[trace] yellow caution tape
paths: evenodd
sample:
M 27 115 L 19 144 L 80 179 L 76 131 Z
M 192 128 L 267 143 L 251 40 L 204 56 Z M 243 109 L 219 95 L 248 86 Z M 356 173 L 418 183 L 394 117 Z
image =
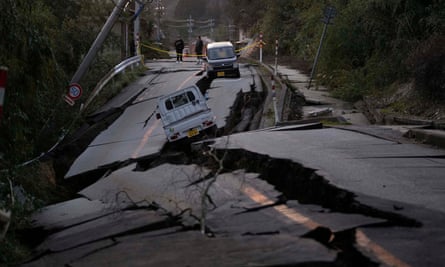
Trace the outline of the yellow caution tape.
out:
M 169 54 L 169 51 L 163 50 L 156 47 L 150 46 L 146 44 L 142 43 L 141 42 L 141 46 L 148 48 L 152 50 L 159 51 L 157 52 L 165 53 Z
M 170 54 L 170 51 L 165 50 L 155 47 L 142 43 L 141 42 L 141 46 L 145 47 L 158 52 Z M 257 46 L 260 42 L 256 42 L 249 45 L 245 46 L 234 51 L 239 52 L 249 48 Z M 201 55 L 195 54 L 189 54 L 183 53 L 180 55 L 190 57 L 207 56 L 204 54 L 199 54 Z M 265 44 L 265 42 L 263 42 L 261 43 Z

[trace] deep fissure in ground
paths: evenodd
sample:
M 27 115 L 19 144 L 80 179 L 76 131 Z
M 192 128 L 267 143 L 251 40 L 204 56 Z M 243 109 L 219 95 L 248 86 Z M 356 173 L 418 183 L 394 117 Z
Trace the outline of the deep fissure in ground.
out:
M 244 169 L 249 172 L 259 173 L 260 177 L 276 187 L 278 191 L 282 192 L 284 197 L 279 201 L 296 200 L 303 204 L 316 204 L 338 212 L 363 214 L 367 216 L 387 219 L 391 224 L 406 226 L 419 226 L 418 222 L 395 213 L 384 212 L 361 204 L 354 200 L 354 194 L 335 187 L 312 170 L 290 160 L 276 159 L 242 150 L 231 150 L 225 151 L 221 150 L 217 153 L 228 153 L 224 162 L 225 173 L 240 169 Z M 245 93 L 240 92 L 233 106 L 231 115 L 227 120 L 227 126 L 219 131 L 215 137 L 249 129 L 253 116 L 245 113 L 249 109 L 251 114 L 258 112 L 265 97 L 263 93 L 256 93 L 253 86 L 251 92 Z M 362 266 L 377 266 L 353 248 L 355 228 L 341 233 L 336 233 L 336 238 L 330 243 L 325 241 L 323 229 L 315 229 L 303 237 L 312 238 L 327 246 L 333 246 L 342 250 L 333 266 L 351 266 L 358 263 Z M 168 143 L 159 155 L 138 159 L 136 170 L 143 171 L 164 163 L 181 164 L 188 164 L 195 163 L 209 167 L 216 166 L 207 158 L 196 156 L 196 152 L 192 152 L 187 144 L 179 147 Z M 75 191 L 95 182 L 109 172 L 134 162 L 122 162 L 98 169 L 71 179 L 77 181 L 71 185 Z M 210 85 L 210 81 L 204 81 L 199 84 L 205 86 L 201 89 L 207 90 L 206 86 Z M 321 262 L 319 266 L 328 266 Z
M 290 200 L 297 200 L 303 204 L 315 204 L 332 210 L 337 212 L 362 214 L 368 216 L 385 219 L 394 224 L 400 226 L 415 227 L 421 226 L 419 222 L 396 213 L 378 210 L 369 206 L 363 205 L 355 200 L 355 195 L 351 192 L 338 188 L 331 184 L 323 177 L 319 175 L 312 169 L 307 168 L 300 164 L 287 159 L 277 159 L 240 149 L 232 149 L 228 150 L 221 150 L 217 153 L 227 153 L 224 163 L 225 171 L 230 172 L 239 169 L 244 169 L 248 172 L 260 173 L 260 178 L 275 186 L 278 191 L 283 193 L 286 198 Z
M 221 149 L 216 152 L 220 159 L 225 152 L 224 172 L 231 172 L 242 169 L 247 172 L 258 173 L 260 178 L 275 186 L 276 190 L 283 194 L 274 204 L 253 208 L 244 212 L 250 212 L 281 204 L 285 204 L 287 200 L 297 200 L 303 204 L 315 204 L 329 209 L 334 212 L 361 214 L 365 216 L 383 219 L 387 221 L 378 225 L 387 226 L 419 227 L 420 223 L 412 219 L 399 214 L 386 211 L 382 211 L 357 202 L 354 194 L 336 187 L 329 183 L 325 178 L 320 176 L 312 169 L 307 168 L 302 165 L 286 159 L 275 159 L 268 156 L 239 149 Z M 313 265 L 315 266 L 380 266 L 356 249 L 355 242 L 356 228 L 346 230 L 334 233 L 327 227 L 319 227 L 308 232 L 301 237 L 314 239 L 329 248 L 337 251 L 337 257 L 334 263 L 329 264 L 323 263 Z M 218 165 L 207 158 L 199 157 L 202 151 L 198 151 L 191 155 L 188 155 L 190 163 L 201 164 L 208 168 Z M 213 178 L 212 173 L 207 178 Z

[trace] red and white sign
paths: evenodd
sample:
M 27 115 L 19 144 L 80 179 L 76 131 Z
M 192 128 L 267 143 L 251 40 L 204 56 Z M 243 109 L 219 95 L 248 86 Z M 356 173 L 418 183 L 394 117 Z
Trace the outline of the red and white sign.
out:
M 5 92 L 6 85 L 7 79 L 7 74 L 8 68 L 4 67 L 5 66 L 0 66 L 0 119 L 2 118 L 3 112 L 3 107 Z
M 75 103 L 74 100 L 71 99 L 68 95 L 64 95 L 63 97 L 66 103 L 67 102 L 70 106 L 74 106 Z
M 82 89 L 80 85 L 76 83 L 73 83 L 69 85 L 68 92 L 68 97 L 72 99 L 73 100 L 75 100 L 81 97 L 82 93 Z

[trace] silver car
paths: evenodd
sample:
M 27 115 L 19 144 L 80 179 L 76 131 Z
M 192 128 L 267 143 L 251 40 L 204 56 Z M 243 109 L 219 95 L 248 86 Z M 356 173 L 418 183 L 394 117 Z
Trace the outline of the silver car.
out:
M 238 60 L 239 55 L 236 54 L 234 47 L 231 42 L 214 42 L 208 44 L 206 50 L 206 57 L 204 57 L 205 62 L 206 60 L 205 68 L 207 76 L 212 79 L 214 78 L 229 77 L 234 77 L 239 78 L 240 74 Z

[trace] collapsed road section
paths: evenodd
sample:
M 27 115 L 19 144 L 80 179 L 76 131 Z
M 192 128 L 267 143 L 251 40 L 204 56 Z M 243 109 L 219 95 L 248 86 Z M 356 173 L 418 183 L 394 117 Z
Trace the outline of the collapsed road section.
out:
M 435 247 L 444 245 L 444 239 L 436 237 L 443 234 L 440 226 L 443 219 L 445 210 L 442 204 L 445 198 L 436 188 L 443 188 L 445 182 L 437 170 L 445 168 L 445 159 L 443 150 L 409 144 L 403 144 L 353 132 L 331 128 L 325 128 L 306 130 L 308 126 L 297 126 L 285 128 L 244 133 L 218 139 L 211 147 L 229 153 L 227 165 L 236 168 L 246 168 L 263 174 L 265 179 L 292 199 L 298 199 L 300 203 L 314 203 L 330 209 L 344 213 L 358 213 L 384 219 L 386 226 L 376 231 L 365 228 L 367 232 L 372 232 L 372 239 L 377 239 L 401 259 L 406 259 L 406 264 L 394 266 L 423 266 L 425 254 L 428 259 L 434 258 L 433 262 L 440 262 L 444 257 Z M 426 235 L 430 237 L 428 243 L 426 250 L 425 246 Z
M 442 167 L 440 151 L 424 148 L 419 149 L 342 130 L 322 128 L 299 127 L 283 131 L 265 130 L 222 137 L 196 151 L 170 153 L 161 158 L 146 159 L 116 170 L 79 192 L 84 207 L 91 207 L 90 214 L 61 220 L 47 231 L 51 233 L 39 247 L 41 254 L 34 266 L 53 260 L 71 265 L 82 264 L 108 265 L 131 264 L 137 261 L 149 266 L 188 264 L 192 266 L 244 266 L 250 264 L 265 266 L 408 266 L 440 266 L 444 256 L 439 250 L 444 243 L 442 223 L 445 217 L 436 207 L 425 208 L 421 205 L 429 199 L 415 196 L 417 204 L 409 203 L 400 195 L 399 200 L 374 192 L 371 184 L 383 183 L 385 187 L 379 186 L 380 191 L 390 187 L 391 172 L 397 171 L 400 178 L 409 178 L 400 174 L 400 170 L 385 170 L 387 177 L 377 177 L 384 174 L 374 171 L 369 173 L 373 175 L 366 178 L 365 171 L 373 165 L 381 169 L 391 153 L 394 160 L 416 156 L 419 173 Z M 345 161 L 359 168 L 362 172 L 349 172 L 344 168 L 343 177 L 335 167 Z M 361 150 L 352 149 L 347 142 L 362 142 Z M 61 212 L 76 205 L 65 203 L 57 207 Z M 406 190 L 410 185 L 399 180 L 398 186 Z M 327 158 L 336 160 L 334 165 L 322 164 Z M 326 132 L 331 139 L 318 144 Z M 285 148 L 279 142 L 294 140 Z M 204 236 L 200 227 L 205 223 Z M 310 160 L 314 155 L 319 162 Z M 355 185 L 345 185 L 346 180 Z
M 239 92 L 227 124 L 215 139 L 203 141 L 193 146 L 195 150 L 166 146 L 159 152 L 112 163 L 76 176 L 78 192 L 75 199 L 47 207 L 37 216 L 33 236 L 37 233 L 36 256 L 23 266 L 78 265 L 112 266 L 133 265 L 156 266 L 249 266 L 439 266 L 445 259 L 438 249 L 445 245 L 443 225 L 444 217 L 443 196 L 437 188 L 444 188 L 437 170 L 444 168 L 444 156 L 441 151 L 382 139 L 341 129 L 325 128 L 320 124 L 283 127 L 244 132 L 251 127 L 253 115 L 261 112 L 255 103 L 261 103 L 262 95 L 251 88 L 248 92 Z M 207 89 L 210 96 L 209 102 L 219 102 L 219 96 L 228 93 L 217 80 Z
M 112 118 L 108 119 L 106 111 L 96 114 L 97 120 L 91 120 L 68 140 L 59 147 L 55 156 L 55 166 L 57 170 L 58 177 L 75 178 L 65 182 L 63 178 L 60 179 L 62 183 L 66 182 L 78 189 L 89 182 L 94 182 L 94 177 L 100 177 L 109 171 L 146 157 L 150 158 L 159 155 L 167 140 L 160 124 L 152 114 L 156 111 L 157 95 L 169 93 L 163 88 L 167 87 L 171 90 L 170 86 L 163 80 L 166 73 L 171 74 L 170 69 L 162 68 L 152 79 L 146 79 L 135 84 L 143 89 L 137 94 L 125 101 Z M 255 80 L 247 75 L 245 78 L 234 81 L 223 81 L 203 82 L 207 78 L 201 78 L 196 84 L 200 84 L 200 90 L 209 97 L 207 103 L 217 117 L 216 123 L 218 128 L 216 132 L 217 136 L 231 132 L 233 127 L 237 127 L 238 131 L 242 131 L 255 128 L 258 123 L 251 122 L 253 118 L 258 122 L 258 112 L 262 103 L 262 91 L 260 85 L 255 85 Z M 174 75 L 190 75 L 190 71 L 174 72 Z M 255 118 L 242 115 L 247 113 L 256 114 Z M 71 157 L 77 157 L 76 162 L 72 161 Z M 94 141 L 91 137 L 96 134 Z M 116 153 L 109 153 L 109 151 L 116 151 Z M 171 83 L 170 78 L 167 83 Z

